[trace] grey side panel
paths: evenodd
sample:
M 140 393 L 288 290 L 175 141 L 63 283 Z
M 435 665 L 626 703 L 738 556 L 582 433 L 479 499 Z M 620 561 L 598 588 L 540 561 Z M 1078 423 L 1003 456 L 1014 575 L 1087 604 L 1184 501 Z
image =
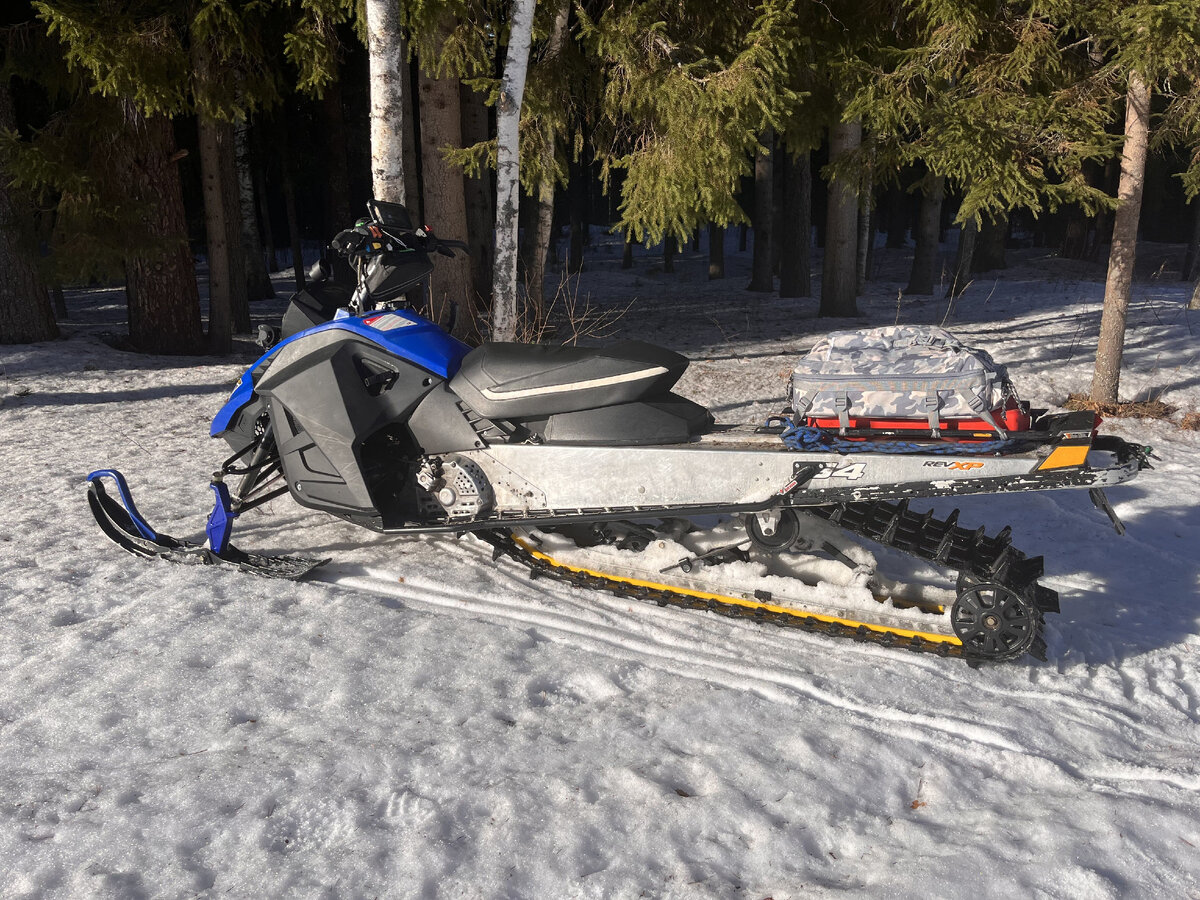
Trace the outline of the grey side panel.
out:
M 424 398 L 411 415 L 409 427 L 418 446 L 427 454 L 445 453 L 479 448 L 485 445 L 459 408 L 459 399 L 449 388 L 445 382 L 440 382 Z
M 375 518 L 381 515 L 377 484 L 388 478 L 386 462 L 381 472 L 375 460 L 368 475 L 362 452 L 363 442 L 391 423 L 403 422 L 433 385 L 427 373 L 345 333 L 328 332 L 338 339 L 324 341 L 302 359 L 286 360 L 286 367 L 272 366 L 260 383 L 260 393 L 271 398 L 271 412 L 285 475 L 294 498 L 303 505 L 347 516 Z M 396 459 L 394 469 L 403 470 L 404 460 Z

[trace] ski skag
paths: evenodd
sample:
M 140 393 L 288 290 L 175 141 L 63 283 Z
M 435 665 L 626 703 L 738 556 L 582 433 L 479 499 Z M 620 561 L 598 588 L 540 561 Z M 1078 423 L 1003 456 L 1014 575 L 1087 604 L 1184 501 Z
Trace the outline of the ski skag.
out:
M 115 470 L 98 470 L 88 475 L 88 500 L 90 508 L 101 530 L 113 541 L 133 555 L 187 564 L 223 566 L 266 577 L 294 580 L 302 578 L 330 560 L 291 556 L 269 556 L 242 551 L 229 542 L 230 529 L 234 515 L 231 510 L 228 490 L 222 482 L 214 481 L 212 486 L 215 497 L 214 509 L 209 518 L 207 544 L 199 544 L 177 538 L 154 530 L 138 512 L 124 475 Z M 113 482 L 119 501 L 109 494 L 104 485 L 105 478 Z

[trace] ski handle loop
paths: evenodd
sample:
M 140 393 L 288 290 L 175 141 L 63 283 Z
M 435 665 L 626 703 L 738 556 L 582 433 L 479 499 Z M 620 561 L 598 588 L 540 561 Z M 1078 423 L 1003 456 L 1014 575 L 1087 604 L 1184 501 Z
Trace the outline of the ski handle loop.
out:
M 151 541 L 158 542 L 159 537 L 137 510 L 125 478 L 119 471 L 112 469 L 104 469 L 91 472 L 87 477 L 88 484 L 102 490 L 102 479 L 107 478 L 112 479 L 116 486 L 119 497 L 133 524 L 143 537 Z
M 206 531 L 210 549 L 219 557 L 228 550 L 233 521 L 237 514 L 232 511 L 229 489 L 224 482 L 214 478 L 210 486 L 214 494 L 214 507 L 207 520 Z

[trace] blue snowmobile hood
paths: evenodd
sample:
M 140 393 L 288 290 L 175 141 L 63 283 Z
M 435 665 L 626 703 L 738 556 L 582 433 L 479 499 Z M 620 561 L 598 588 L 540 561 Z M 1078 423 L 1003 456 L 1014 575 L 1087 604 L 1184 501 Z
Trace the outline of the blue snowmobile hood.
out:
M 347 331 L 379 346 L 390 353 L 447 380 L 457 372 L 470 347 L 447 333 L 434 323 L 410 311 L 373 312 L 365 316 L 339 318 L 298 333 L 282 341 L 258 359 L 239 379 L 228 399 L 213 419 L 209 434 L 215 438 L 228 429 L 237 413 L 255 398 L 255 370 L 265 370 L 265 364 L 282 348 L 292 342 L 317 333 L 334 330 Z

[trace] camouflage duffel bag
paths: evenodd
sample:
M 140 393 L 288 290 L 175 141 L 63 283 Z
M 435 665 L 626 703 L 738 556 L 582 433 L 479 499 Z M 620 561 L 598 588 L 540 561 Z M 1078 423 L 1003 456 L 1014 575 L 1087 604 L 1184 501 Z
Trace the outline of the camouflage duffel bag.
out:
M 986 352 L 968 347 L 944 329 L 930 326 L 892 326 L 866 330 L 831 333 L 819 341 L 795 367 L 790 384 L 790 400 L 796 421 L 835 420 L 841 432 L 858 425 L 859 420 L 877 418 L 916 420 L 926 423 L 935 437 L 955 419 L 979 420 L 1001 435 L 1006 434 L 1000 424 L 1004 410 L 1016 405 L 1016 396 L 1004 367 L 995 363 Z

